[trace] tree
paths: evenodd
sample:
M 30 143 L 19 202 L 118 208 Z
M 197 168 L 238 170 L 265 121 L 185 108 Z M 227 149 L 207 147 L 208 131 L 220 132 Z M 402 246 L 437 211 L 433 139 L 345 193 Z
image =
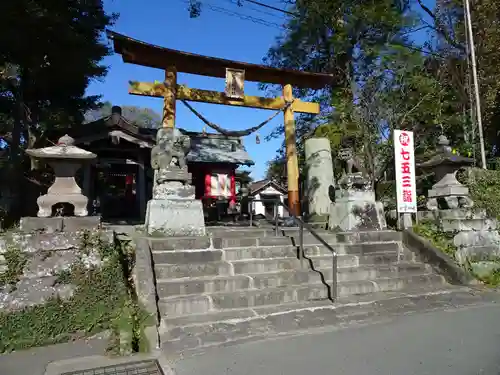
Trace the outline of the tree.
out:
M 390 135 L 391 124 L 383 117 L 389 113 L 388 108 L 395 96 L 390 93 L 401 89 L 401 81 L 402 67 L 414 66 L 416 58 L 422 66 L 424 60 L 418 53 L 403 50 L 401 46 L 409 43 L 406 35 L 416 23 L 409 11 L 410 6 L 409 2 L 386 0 L 374 2 L 315 0 L 296 0 L 294 12 L 299 16 L 290 18 L 288 26 L 290 31 L 284 34 L 269 51 L 266 61 L 269 65 L 285 68 L 332 73 L 336 77 L 335 85 L 319 91 L 303 90 L 296 90 L 295 95 L 299 97 L 311 97 L 321 102 L 323 113 L 316 120 L 301 116 L 297 121 L 297 131 L 300 144 L 305 137 L 313 135 L 317 131 L 323 135 L 332 135 L 332 150 L 338 149 L 341 139 L 347 135 L 359 138 L 359 144 L 369 148 L 380 141 L 380 133 L 387 139 Z M 365 150 L 364 155 L 371 156 L 369 150 Z M 277 133 L 281 133 L 283 129 L 277 129 Z
M 276 158 L 268 162 L 266 171 L 265 178 L 269 180 L 273 180 L 283 186 L 287 186 L 287 181 L 286 160 L 278 155 Z
M 161 115 L 149 108 L 145 108 L 134 106 L 122 106 L 122 115 L 130 122 L 140 127 L 147 128 L 158 128 L 160 125 L 162 120 Z M 105 102 L 97 109 L 91 110 L 85 113 L 85 122 L 91 122 L 110 115 L 111 114 L 112 106 L 111 102 Z
M 319 91 L 295 90 L 295 96 L 315 99 L 321 103 L 322 113 L 318 118 L 299 117 L 297 121 L 298 153 L 302 153 L 304 140 L 312 136 L 322 136 L 330 139 L 334 161 L 344 137 L 354 138 L 355 152 L 371 179 L 374 189 L 379 193 L 378 184 L 386 180 L 394 179 L 392 136 L 393 128 L 415 130 L 417 158 L 426 159 L 434 150 L 436 137 L 442 132 L 446 133 L 461 147 L 467 143 L 466 132 L 469 126 L 467 109 L 468 95 L 456 78 L 462 74 L 464 67 L 459 58 L 464 54 L 459 48 L 453 47 L 454 52 L 435 51 L 435 44 L 430 43 L 422 48 L 413 44 L 408 36 L 415 30 L 425 27 L 436 32 L 442 26 L 428 25 L 411 12 L 412 6 L 419 5 L 418 0 L 402 1 L 381 0 L 376 2 L 360 1 L 298 0 L 293 2 L 295 16 L 290 18 L 287 31 L 269 51 L 266 60 L 269 65 L 292 69 L 327 72 L 334 74 L 336 78 L 335 85 Z M 268 170 L 270 174 L 283 174 L 283 148 Z M 337 177 L 341 172 L 339 165 L 335 165 Z M 283 128 L 277 128 L 275 135 L 282 134 Z
M 427 7 L 421 0 L 417 0 L 418 4 L 423 10 L 434 30 L 434 43 L 430 44 L 438 54 L 446 57 L 440 63 L 440 68 L 442 74 L 439 78 L 442 84 L 448 86 L 449 95 L 455 95 L 461 104 L 461 108 L 456 108 L 462 112 L 471 111 L 469 116 L 474 122 L 475 118 L 472 108 L 475 106 L 471 83 L 468 39 L 465 27 L 463 0 L 437 0 L 434 8 Z M 475 40 L 481 99 L 483 125 L 487 152 L 498 157 L 500 141 L 497 124 L 500 119 L 500 54 L 498 47 L 500 40 L 500 31 L 497 25 L 500 20 L 500 4 L 494 0 L 482 0 L 473 2 L 471 9 L 471 18 Z M 478 145 L 478 140 L 471 128 L 473 127 L 469 122 L 467 131 L 463 132 L 469 144 Z
M 236 170 L 236 179 L 239 183 L 240 186 L 247 186 L 252 182 L 254 181 L 254 178 L 250 176 L 251 172 L 252 171 L 246 170 Z
M 105 13 L 102 0 L 69 0 L 64 2 L 48 0 L 5 0 L 0 5 L 0 95 L 0 136 L 8 145 L 10 156 L 10 165 L 15 171 L 8 185 L 18 194 L 21 190 L 20 185 L 25 159 L 21 152 L 22 148 L 43 146 L 46 139 L 46 134 L 56 127 L 66 127 L 77 126 L 82 122 L 85 111 L 96 106 L 99 96 L 85 97 L 85 91 L 91 80 L 104 77 L 108 69 L 99 62 L 112 51 L 102 39 L 102 32 L 113 23 L 117 15 Z
M 88 1 L 70 0 L 63 2 L 47 0 L 8 0 L 1 3 L 0 16 L 0 66 L 15 65 L 17 69 L 18 95 L 22 102 L 27 114 L 21 123 L 23 139 L 28 140 L 32 145 L 43 140 L 43 132 L 54 126 L 73 126 L 81 123 L 84 111 L 95 106 L 99 97 L 95 96 L 85 97 L 85 91 L 91 80 L 104 77 L 108 68 L 100 65 L 100 61 L 112 51 L 102 40 L 102 34 L 107 26 L 112 25 L 117 15 L 109 15 L 104 11 L 102 0 L 92 0 Z M 5 83 L 0 86 L 0 110 L 5 117 L 13 119 L 14 97 L 12 87 L 8 87 Z M 9 132 L 14 131 L 12 121 L 10 127 L 2 132 L 8 141 Z

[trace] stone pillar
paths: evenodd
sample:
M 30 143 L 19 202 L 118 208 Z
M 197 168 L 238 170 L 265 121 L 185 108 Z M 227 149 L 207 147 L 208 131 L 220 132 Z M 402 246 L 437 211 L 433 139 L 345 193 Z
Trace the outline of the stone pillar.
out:
M 137 193 L 139 205 L 139 210 L 141 219 L 145 218 L 147 201 L 146 194 L 146 183 L 147 183 L 146 179 L 144 163 L 144 155 L 141 153 L 139 153 L 138 160 L 137 186 Z
M 412 214 L 410 213 L 403 213 L 398 217 L 399 223 L 399 225 L 398 223 L 400 229 L 409 229 L 413 227 L 413 223 Z
M 335 188 L 335 184 L 330 142 L 327 138 L 312 138 L 305 141 L 306 181 L 305 198 L 307 206 L 307 217 L 308 221 L 324 222 L 328 221 L 330 210 L 330 203 L 329 190 Z

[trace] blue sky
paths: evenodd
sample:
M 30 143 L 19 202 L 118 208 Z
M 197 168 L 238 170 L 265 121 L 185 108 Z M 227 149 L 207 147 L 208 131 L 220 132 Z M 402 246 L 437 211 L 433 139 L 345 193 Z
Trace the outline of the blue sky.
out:
M 236 17 L 210 10 L 205 6 L 200 17 L 196 19 L 190 19 L 186 3 L 182 0 L 150 0 L 146 1 L 128 0 L 105 0 L 106 11 L 120 13 L 120 17 L 113 30 L 147 42 L 175 49 L 201 54 L 255 63 L 261 63 L 267 51 L 281 31 L 278 27 L 269 27 Z M 106 100 L 116 105 L 134 105 L 151 108 L 161 114 L 163 104 L 161 98 L 151 98 L 128 95 L 128 80 L 146 81 L 163 80 L 164 76 L 163 71 L 124 63 L 118 54 L 105 59 L 104 63 L 110 67 L 108 75 L 102 82 L 93 82 L 88 89 L 88 94 L 99 94 Z M 228 129 L 243 129 L 256 125 L 269 117 L 273 112 L 263 110 L 214 105 L 193 102 L 193 107 L 200 111 L 206 118 Z M 273 158 L 282 141 L 281 138 L 266 142 L 263 138 L 282 122 L 282 116 L 278 116 L 259 132 L 261 143 L 256 145 L 255 135 L 244 138 L 244 143 L 255 164 L 252 168 L 252 177 L 259 179 L 264 176 L 267 161 Z M 283 14 L 262 9 L 254 5 L 237 6 L 230 0 L 206 0 L 204 3 L 283 25 L 285 19 Z M 185 74 L 179 74 L 178 82 L 190 87 L 223 91 L 225 80 Z M 178 101 L 176 126 L 195 131 L 201 131 L 204 124 Z M 246 83 L 245 92 L 251 95 L 265 95 L 259 91 L 256 84 Z M 266 0 L 266 3 L 280 6 L 279 0 Z
M 190 19 L 185 0 L 104 0 L 107 12 L 118 12 L 120 16 L 113 30 L 144 41 L 170 48 L 206 55 L 254 63 L 261 63 L 268 50 L 282 30 L 276 26 L 267 26 L 226 14 L 233 12 L 279 24 L 285 23 L 285 16 L 281 13 L 265 9 L 246 2 L 242 8 L 235 5 L 236 0 L 202 0 L 205 5 L 199 18 Z M 114 55 L 105 59 L 104 64 L 109 65 L 109 73 L 103 81 L 92 82 L 88 90 L 88 94 L 98 94 L 115 105 L 133 105 L 150 108 L 161 114 L 163 104 L 161 98 L 151 98 L 128 95 L 128 80 L 146 81 L 163 80 L 165 73 L 161 70 L 122 63 L 121 56 Z M 256 125 L 269 117 L 271 112 L 264 110 L 214 105 L 199 103 L 192 103 L 207 119 L 229 129 L 239 130 Z M 254 135 L 245 138 L 244 143 L 255 164 L 252 168 L 252 177 L 257 180 L 264 176 L 267 162 L 273 158 L 282 141 L 282 137 L 266 142 L 264 137 L 282 122 L 282 116 L 278 116 L 259 132 L 261 143 L 256 144 Z M 185 74 L 180 74 L 178 80 L 180 84 L 185 84 L 190 87 L 223 91 L 225 80 Z M 204 124 L 178 101 L 176 126 L 195 131 L 201 131 Z M 246 83 L 245 90 L 248 95 L 264 95 L 254 83 Z M 265 0 L 266 4 L 282 7 L 280 0 Z M 420 32 L 416 39 L 425 40 L 424 32 Z M 434 0 L 428 0 L 424 2 L 433 7 Z M 210 10 L 209 6 L 218 7 L 219 11 Z

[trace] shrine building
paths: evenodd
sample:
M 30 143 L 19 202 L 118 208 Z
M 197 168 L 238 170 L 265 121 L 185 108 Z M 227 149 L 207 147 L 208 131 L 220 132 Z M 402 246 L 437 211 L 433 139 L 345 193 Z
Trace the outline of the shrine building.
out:
M 89 197 L 89 214 L 94 211 L 92 204 L 96 199 L 99 203 L 98 214 L 102 215 L 104 220 L 132 220 L 143 221 L 146 213 L 147 202 L 151 199 L 153 183 L 153 171 L 150 164 L 151 149 L 155 144 L 157 129 L 142 128 L 128 121 L 122 114 L 120 107 L 114 106 L 110 115 L 66 132 L 75 139 L 75 145 L 97 154 L 96 162 L 82 170 L 78 179 L 84 194 Z M 229 203 L 236 200 L 236 169 L 241 166 L 250 166 L 254 165 L 240 138 L 215 134 L 191 132 L 179 129 L 191 138 L 191 149 L 187 156 L 188 169 L 192 176 L 193 184 L 196 189 L 196 197 L 208 205 L 215 200 Z M 59 134 L 55 134 L 49 138 L 57 140 Z

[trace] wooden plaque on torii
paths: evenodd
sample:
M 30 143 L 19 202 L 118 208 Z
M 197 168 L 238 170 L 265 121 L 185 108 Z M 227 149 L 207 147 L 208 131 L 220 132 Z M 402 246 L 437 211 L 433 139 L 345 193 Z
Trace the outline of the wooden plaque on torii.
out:
M 284 112 L 285 138 L 287 165 L 288 201 L 291 214 L 301 216 L 299 197 L 298 164 L 297 157 L 294 113 L 318 114 L 320 110 L 318 103 L 304 102 L 293 98 L 292 87 L 319 89 L 333 82 L 333 75 L 274 68 L 262 65 L 234 61 L 184 52 L 157 46 L 140 41 L 115 32 L 108 31 L 108 35 L 113 41 L 114 51 L 122 56 L 124 62 L 161 69 L 165 71 L 165 81 L 161 83 L 130 82 L 129 94 L 164 98 L 163 118 L 162 123 L 163 127 L 175 127 L 176 100 L 181 100 L 273 110 L 282 110 L 287 103 L 294 102 Z M 226 78 L 226 91 L 221 92 L 188 88 L 177 83 L 177 72 L 222 78 Z M 244 95 L 244 81 L 278 84 L 283 86 L 283 97 L 268 98 Z

